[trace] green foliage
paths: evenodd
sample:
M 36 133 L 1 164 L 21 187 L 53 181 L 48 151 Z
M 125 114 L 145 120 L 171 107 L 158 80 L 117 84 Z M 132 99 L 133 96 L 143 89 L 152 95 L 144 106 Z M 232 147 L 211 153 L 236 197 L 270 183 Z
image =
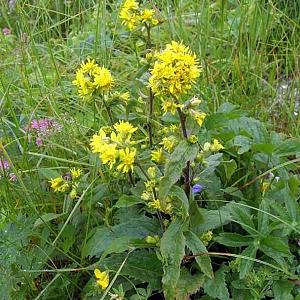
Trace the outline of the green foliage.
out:
M 32 1 L 0 1 L 0 200 L 0 299 L 145 299 L 158 297 L 172 300 L 203 299 L 238 300 L 251 299 L 299 300 L 300 179 L 299 107 L 299 1 L 273 1 L 193 1 L 138 1 L 141 8 L 154 8 L 158 26 L 141 23 L 130 32 L 118 17 L 123 1 L 51 1 Z M 156 54 L 173 40 L 181 42 L 194 52 L 202 69 L 201 74 L 186 92 L 175 94 L 170 89 L 154 96 L 149 88 L 149 77 L 157 60 Z M 136 148 L 137 154 L 127 173 L 119 167 L 120 151 L 115 158 L 119 162 L 111 165 L 90 150 L 91 139 L 102 127 L 106 135 L 97 146 L 110 142 L 117 130 L 111 124 L 119 121 L 129 122 L 136 129 L 132 134 L 132 142 L 128 137 L 114 141 L 118 147 Z M 88 58 L 110 70 L 115 80 L 113 89 L 96 95 L 88 102 L 81 99 L 72 83 L 77 69 Z M 109 286 L 102 290 L 93 273 L 96 267 L 109 276 Z M 31 129 L 42 120 L 50 120 L 51 126 L 40 133 Z M 152 152 L 162 148 L 162 160 L 154 160 Z M 205 112 L 206 116 L 202 125 L 194 114 Z M 63 188 L 52 183 L 56 177 L 66 184 Z M 176 107 L 168 110 L 162 101 L 170 101 Z M 83 172 L 77 178 L 71 171 L 78 168 Z M 176 72 L 165 77 L 163 85 L 173 76 Z M 1 33 L 6 26 L 12 34 Z

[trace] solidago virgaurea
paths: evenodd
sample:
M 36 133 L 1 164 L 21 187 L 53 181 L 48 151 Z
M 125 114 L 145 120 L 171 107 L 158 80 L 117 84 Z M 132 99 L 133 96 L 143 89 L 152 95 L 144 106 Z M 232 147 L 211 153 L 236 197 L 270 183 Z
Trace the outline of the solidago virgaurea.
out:
M 149 80 L 149 85 L 156 95 L 171 94 L 177 98 L 181 95 L 187 93 L 191 89 L 192 85 L 199 76 L 201 71 L 195 54 L 191 52 L 189 48 L 173 40 L 163 51 L 155 55 L 156 61 L 151 71 L 151 76 Z

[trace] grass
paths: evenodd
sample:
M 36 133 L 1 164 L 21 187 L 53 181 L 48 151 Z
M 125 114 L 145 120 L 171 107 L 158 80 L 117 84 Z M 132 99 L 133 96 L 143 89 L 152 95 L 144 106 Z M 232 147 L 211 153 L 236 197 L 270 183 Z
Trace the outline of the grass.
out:
M 105 124 L 106 113 L 103 107 L 99 107 L 96 115 L 93 107 L 80 102 L 72 85 L 76 68 L 87 57 L 92 57 L 111 69 L 113 74 L 118 74 L 117 83 L 121 90 L 128 82 L 132 82 L 131 89 L 135 98 L 142 96 L 137 92 L 140 83 L 145 84 L 144 66 L 139 59 L 146 42 L 135 34 L 123 30 L 118 16 L 120 1 L 104 0 L 100 1 L 84 0 L 64 1 L 56 0 L 18 1 L 14 8 L 9 8 L 6 0 L 0 0 L 0 28 L 9 27 L 13 35 L 0 37 L 0 153 L 17 167 L 13 170 L 17 175 L 19 184 L 12 188 L 8 183 L 0 185 L 1 209 L 0 226 L 19 215 L 15 225 L 23 227 L 21 214 L 36 219 L 50 210 L 54 213 L 68 213 L 70 204 L 66 198 L 64 202 L 44 189 L 45 173 L 66 170 L 68 166 L 80 166 L 91 171 L 93 178 L 97 177 L 94 158 L 88 154 L 87 146 L 93 131 Z M 299 103 L 300 45 L 300 1 L 227 0 L 204 1 L 180 0 L 157 0 L 157 9 L 163 23 L 155 28 L 152 39 L 159 49 L 172 40 L 182 41 L 196 52 L 204 69 L 196 90 L 212 111 L 216 111 L 221 104 L 230 102 L 240 106 L 254 116 L 268 123 L 271 128 L 299 139 L 300 114 L 294 114 Z M 29 143 L 26 128 L 30 121 L 39 117 L 53 117 L 63 125 L 63 131 L 50 140 L 45 148 L 39 152 Z M 67 234 L 72 234 L 72 229 L 66 221 L 61 229 L 54 233 L 50 227 L 41 237 L 47 247 L 54 247 L 61 255 L 73 261 L 77 267 L 84 263 L 78 253 L 57 247 L 54 242 L 61 236 L 67 241 Z M 91 221 L 96 219 L 91 205 L 86 213 L 87 224 L 83 229 L 87 240 Z M 290 93 L 278 100 L 278 90 L 284 79 L 288 81 Z M 44 289 L 51 288 L 52 283 L 66 275 L 58 274 L 55 278 L 44 279 L 49 283 Z M 24 273 L 24 284 L 32 285 L 31 278 Z M 40 250 L 41 261 L 47 260 L 47 251 Z M 93 193 L 88 193 L 87 186 L 86 191 L 91 203 L 95 201 Z M 68 217 L 76 215 L 76 206 Z M 48 235 L 52 237 L 53 244 L 49 245 Z M 53 262 L 48 267 L 60 268 Z M 20 249 L 21 253 L 26 254 L 26 249 Z M 36 299 L 42 298 L 43 290 Z M 69 289 L 64 285 L 67 294 Z

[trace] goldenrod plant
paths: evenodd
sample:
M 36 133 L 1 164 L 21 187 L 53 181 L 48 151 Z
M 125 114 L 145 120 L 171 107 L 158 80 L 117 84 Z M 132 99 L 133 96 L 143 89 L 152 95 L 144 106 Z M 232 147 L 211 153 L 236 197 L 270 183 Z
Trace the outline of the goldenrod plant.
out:
M 287 111 L 288 102 L 282 104 L 274 94 L 283 75 L 293 81 L 285 89 L 293 89 L 286 98 L 297 113 L 298 89 L 294 80 L 299 74 L 297 56 L 300 38 L 296 36 L 298 15 L 292 13 L 297 4 L 284 7 L 280 1 L 134 1 L 48 1 L 5 1 L 0 5 L 2 33 L 0 37 L 1 70 L 0 83 L 0 258 L 1 262 L 0 299 L 116 299 L 120 300 L 153 299 L 180 300 L 191 299 L 248 300 L 269 299 L 299 300 L 300 180 L 299 176 L 300 150 L 297 115 Z M 282 106 L 278 116 L 273 114 L 277 105 Z

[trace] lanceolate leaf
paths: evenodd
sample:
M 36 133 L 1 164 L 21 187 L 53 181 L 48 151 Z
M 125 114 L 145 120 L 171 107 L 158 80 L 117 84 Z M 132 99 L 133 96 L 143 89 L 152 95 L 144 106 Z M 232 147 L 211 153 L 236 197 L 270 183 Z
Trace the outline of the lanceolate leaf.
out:
M 174 300 L 175 289 L 180 275 L 180 267 L 183 256 L 184 258 L 185 242 L 185 238 L 182 231 L 182 226 L 179 222 L 175 222 L 171 224 L 165 232 L 161 240 L 160 249 L 164 273 L 162 281 L 163 285 L 163 289 L 166 300 Z
M 237 247 L 246 246 L 250 245 L 253 241 L 253 238 L 249 237 L 250 236 L 245 236 L 235 233 L 228 233 L 224 232 L 226 233 L 220 233 L 215 239 L 217 242 L 223 245 L 230 247 Z
M 163 274 L 162 265 L 160 261 L 159 261 L 155 252 L 150 250 L 137 250 L 130 254 L 122 270 L 121 271 L 120 275 L 125 275 L 129 276 L 142 282 L 150 283 L 152 290 L 161 289 L 161 279 Z M 101 261 L 100 266 L 103 270 L 107 268 L 114 271 L 117 271 L 124 260 L 127 254 L 123 253 L 121 254 L 113 254 L 109 257 Z
M 138 239 L 145 239 L 149 235 L 156 235 L 160 229 L 158 221 L 156 219 L 147 217 L 142 215 L 140 218 L 131 219 L 127 222 L 121 223 L 110 228 L 103 226 L 98 227 L 92 235 L 85 246 L 83 247 L 82 256 L 100 256 L 104 251 L 106 254 L 113 253 L 119 253 L 125 251 Z M 114 244 L 117 247 L 113 247 Z M 108 253 L 107 251 L 111 251 Z
M 210 296 L 217 299 L 224 300 L 228 300 L 229 298 L 229 293 L 226 285 L 225 276 L 225 272 L 226 270 L 224 266 L 223 266 L 215 273 L 215 277 L 212 279 L 208 279 L 204 284 L 204 291 Z
M 257 246 L 253 244 L 249 246 L 241 253 L 242 256 L 249 257 L 249 259 L 247 258 L 240 258 L 240 264 L 239 268 L 240 274 L 240 279 L 242 279 L 247 275 L 248 275 L 250 271 L 251 271 L 254 264 L 254 262 L 252 259 L 252 258 L 256 258 Z
M 186 141 L 180 142 L 171 155 L 170 160 L 166 163 L 164 175 L 160 183 L 159 188 L 159 198 L 163 200 L 168 194 L 172 185 L 178 181 L 182 175 L 182 171 L 186 165 L 187 161 L 193 161 L 197 154 L 198 154 L 199 148 L 197 144 L 191 144 Z
M 178 300 L 189 300 L 191 295 L 195 293 L 202 287 L 205 280 L 205 276 L 202 274 L 198 274 L 192 275 L 186 268 L 182 267 L 180 271 L 180 277 L 177 284 L 175 291 L 175 299 Z
M 213 272 L 211 264 L 211 261 L 209 256 L 201 255 L 197 255 L 198 254 L 204 254 L 208 252 L 205 246 L 198 236 L 192 232 L 190 231 L 186 233 L 185 234 L 187 247 L 193 252 L 193 254 L 198 256 L 195 257 L 195 258 L 202 272 L 206 275 L 211 278 L 213 278 Z

